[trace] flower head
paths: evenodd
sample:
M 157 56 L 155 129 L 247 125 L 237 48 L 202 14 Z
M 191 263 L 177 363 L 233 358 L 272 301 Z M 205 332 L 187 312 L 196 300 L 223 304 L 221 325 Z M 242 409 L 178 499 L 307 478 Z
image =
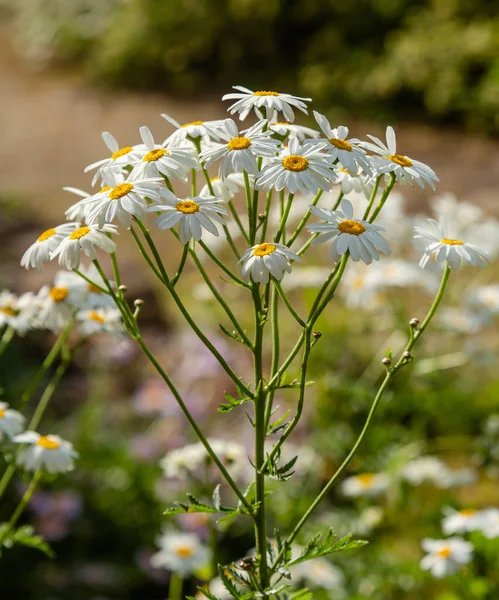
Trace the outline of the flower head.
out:
M 453 239 L 448 236 L 447 229 L 443 219 L 438 222 L 433 219 L 428 219 L 433 231 L 427 231 L 418 227 L 415 228 L 416 234 L 414 237 L 418 239 L 423 239 L 425 243 L 430 242 L 425 248 L 423 257 L 421 259 L 420 264 L 421 268 L 425 268 L 430 258 L 433 256 L 436 262 L 446 262 L 452 270 L 458 269 L 463 261 L 473 266 L 478 266 L 484 268 L 489 260 L 488 255 L 482 250 L 473 244 L 466 243 L 459 239 Z
M 108 253 L 113 253 L 116 249 L 116 243 L 108 237 L 106 233 L 118 234 L 116 226 L 107 224 L 100 228 L 96 225 L 89 225 L 76 228 L 71 234 L 64 238 L 56 249 L 51 254 L 50 259 L 58 257 L 59 264 L 70 270 L 79 268 L 80 264 L 80 256 L 82 251 L 92 260 L 96 259 L 96 252 L 95 248 L 97 247 Z
M 462 565 L 469 563 L 472 559 L 472 555 L 474 547 L 471 543 L 467 542 L 459 537 L 455 537 L 442 540 L 438 540 L 426 538 L 422 540 L 422 546 L 427 555 L 421 560 L 420 565 L 423 570 L 429 570 L 434 577 L 441 578 L 447 575 L 456 573 Z
M 120 333 L 124 331 L 120 311 L 116 308 L 99 308 L 96 309 L 80 311 L 77 315 L 78 328 L 81 334 L 86 337 L 98 333 Z
M 131 164 L 137 159 L 138 151 L 138 147 L 124 146 L 120 146 L 115 137 L 110 132 L 102 132 L 102 138 L 105 144 L 111 153 L 109 157 L 93 163 L 85 168 L 85 172 L 97 169 L 92 182 L 92 187 L 96 184 L 100 177 L 102 178 L 107 171 L 113 170 L 119 172 L 126 166 Z
M 35 471 L 43 469 L 50 473 L 58 473 L 72 470 L 74 467 L 74 459 L 79 456 L 74 450 L 72 444 L 55 435 L 47 435 L 43 436 L 33 431 L 28 431 L 16 436 L 13 441 L 28 446 L 21 449 L 17 457 L 17 463 L 22 466 L 28 471 Z
M 244 120 L 253 109 L 258 118 L 266 118 L 270 120 L 275 120 L 280 111 L 288 122 L 293 122 L 295 118 L 293 108 L 296 108 L 307 114 L 307 107 L 305 102 L 310 102 L 312 98 L 306 98 L 296 97 L 289 94 L 272 91 L 252 91 L 247 88 L 240 86 L 233 86 L 234 89 L 238 90 L 238 93 L 230 93 L 223 96 L 222 100 L 237 100 L 234 104 L 230 106 L 228 110 L 230 114 L 239 114 L 240 120 Z
M 312 242 L 313 246 L 333 239 L 329 252 L 329 258 L 337 263 L 341 256 L 349 252 L 353 261 L 362 261 L 369 265 L 373 260 L 379 260 L 379 253 L 390 254 L 390 249 L 385 239 L 378 233 L 385 229 L 363 220 L 353 218 L 353 206 L 349 200 L 343 199 L 341 203 L 341 210 L 331 211 L 311 206 L 311 212 L 326 221 L 322 223 L 307 225 L 308 230 L 320 234 Z
M 4 440 L 5 436 L 10 439 L 11 439 L 20 433 L 24 429 L 25 418 L 22 414 L 15 410 L 9 408 L 9 404 L 0 401 L 0 443 Z
M 282 137 L 296 138 L 302 142 L 309 138 L 317 138 L 321 135 L 319 132 L 311 128 L 300 125 L 297 125 L 291 122 L 285 121 L 277 121 L 269 123 L 269 127 L 273 132 Z
M 178 574 L 183 578 L 206 566 L 210 559 L 210 550 L 203 544 L 198 536 L 193 533 L 183 533 L 172 531 L 165 531 L 158 540 L 159 551 L 152 556 L 150 560 L 152 566 L 156 568 L 162 568 Z
M 458 533 L 465 533 L 480 530 L 482 527 L 483 518 L 482 512 L 475 509 L 471 509 L 455 510 L 451 508 L 447 508 L 445 511 L 446 515 L 442 522 L 442 529 L 445 535 L 450 535 Z
M 79 225 L 79 223 L 73 222 L 62 224 L 44 231 L 39 235 L 37 239 L 25 252 L 21 260 L 21 265 L 27 269 L 35 268 L 41 272 L 43 269 L 43 264 L 51 259 L 51 253 L 58 247 L 60 243 L 65 237 L 73 232 Z
M 265 242 L 251 247 L 244 253 L 239 262 L 243 263 L 242 272 L 243 277 L 247 282 L 251 278 L 254 282 L 264 284 L 268 283 L 270 276 L 278 280 L 282 279 L 285 272 L 291 272 L 291 266 L 290 261 L 300 261 L 300 257 L 283 245 L 275 242 Z
M 206 184 L 202 187 L 199 193 L 200 196 L 211 196 L 210 186 L 215 197 L 226 202 L 230 201 L 239 191 L 241 187 L 244 187 L 244 178 L 242 174 L 238 173 L 234 173 L 229 175 L 224 179 L 216 177 L 210 179 L 210 185 Z
M 343 482 L 342 489 L 344 495 L 352 497 L 367 496 L 377 496 L 384 492 L 388 487 L 390 481 L 388 475 L 381 473 L 369 473 L 365 472 L 348 478 Z
M 176 131 L 169 136 L 163 143 L 163 146 L 167 148 L 176 146 L 181 147 L 189 144 L 192 148 L 192 140 L 207 140 L 212 139 L 219 140 L 216 130 L 223 125 L 223 120 L 204 121 L 198 120 L 181 124 L 172 117 L 166 114 L 161 114 L 162 117 L 176 128 Z

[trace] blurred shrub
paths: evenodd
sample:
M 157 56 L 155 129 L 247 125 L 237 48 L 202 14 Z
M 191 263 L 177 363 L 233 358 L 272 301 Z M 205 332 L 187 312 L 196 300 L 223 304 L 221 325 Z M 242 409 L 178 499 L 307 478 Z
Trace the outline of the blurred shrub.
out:
M 0 0 L 0 4 L 8 7 L 16 19 L 19 46 L 27 56 L 43 64 L 62 61 L 82 65 L 89 76 L 110 86 L 174 90 L 182 93 L 197 92 L 216 87 L 227 89 L 232 83 L 285 89 L 313 95 L 319 103 L 373 116 L 389 109 L 413 117 L 423 108 L 436 119 L 466 122 L 470 127 L 499 131 L 499 2 L 476 0 L 358 0 L 354 2 L 338 2 L 334 0 L 173 0 L 70 0 Z

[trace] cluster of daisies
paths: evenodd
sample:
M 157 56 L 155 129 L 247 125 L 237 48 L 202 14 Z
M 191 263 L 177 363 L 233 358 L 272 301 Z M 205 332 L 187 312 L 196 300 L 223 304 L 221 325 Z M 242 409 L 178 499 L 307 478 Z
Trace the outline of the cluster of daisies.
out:
M 246 217 L 238 217 L 232 205 L 227 209 L 236 193 L 243 187 L 248 198 L 260 190 L 271 196 L 273 192 L 288 192 L 290 204 L 296 193 L 316 195 L 304 219 L 314 245 L 330 241 L 329 257 L 334 263 L 347 253 L 354 260 L 369 264 L 391 251 L 382 234 L 383 228 L 373 222 L 378 212 L 355 217 L 352 203 L 346 198 L 332 208 L 316 206 L 319 196 L 339 183 L 343 194 L 358 191 L 388 196 L 394 183 L 434 188 L 438 178 L 430 167 L 411 157 L 398 153 L 395 132 L 391 126 L 386 129 L 386 142 L 372 135 L 367 142 L 351 137 L 346 126 L 333 127 L 324 115 L 313 111 L 318 130 L 294 124 L 296 110 L 306 113 L 309 99 L 271 91 L 253 91 L 236 85 L 236 92 L 224 96 L 223 100 L 235 101 L 227 110 L 243 121 L 254 111 L 258 122 L 242 130 L 233 119 L 198 121 L 180 124 L 167 114 L 161 115 L 176 129 L 159 144 L 147 126 L 140 127 L 141 143 L 122 146 L 109 131 L 101 134 L 110 154 L 88 166 L 85 171 L 94 171 L 92 183 L 100 188 L 92 193 L 73 188 L 64 188 L 81 198 L 66 211 L 68 222 L 44 231 L 22 257 L 23 267 L 40 269 L 46 261 L 56 259 L 69 270 L 79 269 L 82 252 L 92 260 L 96 259 L 96 248 L 112 254 L 117 249 L 113 238 L 118 232 L 118 222 L 127 229 L 137 221 L 145 221 L 148 213 L 154 213 L 156 226 L 162 230 L 175 229 L 181 244 L 200 240 L 205 232 L 219 237 L 221 227 L 227 235 L 231 227 L 230 211 L 244 227 Z M 263 239 L 247 248 L 240 261 L 243 279 L 265 284 L 271 277 L 280 280 L 301 257 L 290 248 L 296 236 L 287 245 L 279 232 L 274 239 Z M 455 269 L 463 262 L 483 267 L 487 261 L 487 254 L 474 245 L 451 237 L 444 225 L 431 221 L 431 231 L 417 229 L 417 237 L 426 241 L 421 267 L 425 266 L 430 257 Z M 186 182 L 192 176 L 192 195 L 179 195 L 172 185 Z M 198 192 L 196 188 L 196 172 L 203 170 L 207 182 Z M 218 175 L 210 179 L 207 170 L 218 164 Z M 318 217 L 318 222 L 307 224 L 309 216 Z M 257 218 L 248 214 L 248 227 Z M 263 221 L 269 214 L 258 214 Z

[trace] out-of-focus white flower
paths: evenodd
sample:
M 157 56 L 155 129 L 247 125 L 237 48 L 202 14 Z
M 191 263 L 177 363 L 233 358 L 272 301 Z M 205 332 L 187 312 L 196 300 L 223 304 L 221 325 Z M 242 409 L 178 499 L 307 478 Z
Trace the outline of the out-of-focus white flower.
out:
M 192 533 L 183 533 L 172 531 L 165 531 L 158 540 L 159 551 L 151 556 L 150 563 L 155 568 L 162 568 L 178 574 L 182 577 L 186 577 L 207 565 L 210 559 L 211 553 L 209 549 L 203 545 L 199 537 Z
M 342 593 L 345 579 L 342 571 L 327 559 L 321 557 L 294 565 L 290 569 L 291 578 L 293 583 L 303 582 L 306 587 L 311 589 L 322 588 L 328 590 L 335 590 L 336 593 Z
M 226 589 L 220 577 L 216 577 L 209 582 L 208 589 L 210 593 L 220 600 L 232 600 L 233 598 L 232 594 Z M 195 600 L 206 600 L 206 596 L 199 591 L 195 596 Z
M 210 183 L 213 190 L 213 195 L 218 199 L 227 202 L 233 198 L 239 191 L 241 187 L 244 187 L 244 179 L 242 174 L 239 173 L 229 174 L 224 180 L 219 177 L 210 178 Z M 210 186 L 206 183 L 201 189 L 199 193 L 200 196 L 211 196 Z
M 82 335 L 86 337 L 94 334 L 103 332 L 110 333 L 120 333 L 124 331 L 120 311 L 116 308 L 100 308 L 97 309 L 81 311 L 77 314 L 78 328 Z
M 86 210 L 86 206 L 82 205 L 80 201 L 79 201 L 69 207 L 65 212 L 65 216 L 68 221 L 74 221 L 80 223 L 85 220 Z M 63 190 L 68 191 L 84 199 L 92 196 L 92 194 L 78 188 L 70 187 L 63 187 Z
M 371 174 L 371 165 L 369 160 L 360 146 L 360 140 L 354 138 L 348 139 L 349 129 L 343 125 L 333 129 L 325 116 L 314 110 L 314 116 L 318 124 L 326 138 L 319 138 L 317 142 L 313 141 L 309 143 L 321 143 L 325 145 L 328 154 L 330 155 L 334 162 L 337 161 L 354 176 L 358 173 L 359 166 L 367 173 Z
M 72 444 L 55 435 L 49 435 L 43 436 L 33 431 L 28 431 L 16 436 L 12 441 L 28 446 L 21 449 L 16 459 L 18 464 L 28 471 L 36 471 L 42 468 L 50 473 L 56 473 L 69 471 L 74 468 L 74 459 L 79 456 L 74 450 Z
M 478 477 L 476 470 L 472 468 L 467 468 L 451 469 L 449 468 L 446 473 L 444 473 L 441 479 L 436 483 L 438 487 L 446 488 L 469 485 L 475 482 Z
M 168 149 L 161 145 L 156 145 L 153 136 L 148 127 L 144 126 L 140 128 L 140 134 L 144 144 L 144 149 L 139 153 L 135 163 L 132 172 L 134 178 L 139 179 L 155 178 L 162 175 L 170 179 L 177 178 L 187 182 L 187 172 L 191 169 L 197 169 L 200 165 L 190 149 L 169 147 Z
M 311 242 L 314 246 L 333 239 L 328 256 L 334 262 L 338 262 L 343 254 L 349 252 L 353 261 L 362 261 L 369 265 L 373 260 L 379 260 L 379 253 L 390 254 L 390 249 L 385 239 L 379 234 L 384 228 L 359 219 L 353 219 L 353 207 L 350 201 L 343 199 L 341 203 L 341 210 L 331 211 L 312 206 L 311 211 L 314 215 L 325 220 L 327 222 L 307 225 L 308 231 L 321 234 Z
M 221 205 L 222 201 L 212 196 L 191 196 L 181 199 L 167 189 L 161 189 L 161 196 L 164 201 L 149 207 L 148 212 L 160 212 L 164 213 L 155 219 L 155 223 L 160 229 L 167 230 L 179 223 L 179 238 L 182 244 L 188 243 L 190 239 L 201 240 L 203 229 L 218 237 L 219 232 L 213 221 L 223 224 L 225 223 L 223 215 L 227 214 L 226 209 Z
M 296 138 L 302 142 L 308 138 L 317 138 L 321 135 L 319 132 L 311 128 L 284 121 L 278 121 L 276 122 L 269 123 L 269 128 L 277 134 L 282 137 Z
M 487 254 L 475 245 L 466 243 L 458 239 L 453 239 L 448 237 L 446 225 L 442 219 L 440 223 L 432 219 L 427 219 L 432 227 L 432 232 L 424 230 L 418 227 L 415 228 L 416 234 L 415 239 L 423 239 L 425 243 L 430 242 L 426 247 L 420 262 L 421 269 L 425 267 L 431 257 L 434 257 L 436 262 L 446 262 L 452 270 L 457 270 L 463 261 L 473 266 L 485 267 L 489 260 Z
M 439 320 L 444 326 L 448 330 L 460 333 L 473 333 L 479 330 L 484 325 L 483 320 L 474 312 L 458 307 L 447 307 L 443 306 L 439 312 L 438 317 Z
M 406 464 L 402 470 L 401 474 L 403 478 L 413 485 L 418 486 L 425 482 L 437 483 L 443 477 L 447 475 L 449 468 L 443 461 L 436 457 L 430 456 L 426 456 L 413 459 Z
M 59 276 L 56 282 L 60 285 L 48 286 L 43 286 L 38 293 L 35 300 L 38 306 L 38 310 L 34 324 L 36 328 L 49 329 L 56 332 L 63 328 L 72 316 L 73 308 L 81 304 L 81 299 L 82 289 L 80 285 L 71 286 Z
M 108 253 L 113 253 L 116 249 L 116 245 L 114 241 L 107 237 L 106 233 L 118 234 L 117 229 L 115 225 L 107 224 L 100 228 L 96 225 L 90 225 L 79 227 L 61 241 L 59 245 L 51 254 L 51 259 L 58 257 L 59 264 L 70 270 L 79 268 L 80 264 L 80 257 L 82 250 L 92 261 L 97 258 L 95 247 L 97 247 Z
M 474 287 L 473 289 L 467 298 L 467 303 L 488 316 L 491 316 L 499 314 L 499 284 L 492 284 L 490 285 Z
M 291 273 L 291 267 L 290 260 L 297 261 L 302 260 L 296 254 L 281 244 L 277 243 L 264 242 L 248 249 L 240 259 L 239 263 L 243 263 L 242 270 L 242 275 L 246 282 L 251 278 L 254 282 L 264 284 L 268 283 L 271 274 L 278 281 L 283 278 L 284 272 Z
M 105 144 L 111 153 L 109 157 L 93 163 L 85 168 L 85 172 L 97 169 L 92 182 L 93 187 L 102 176 L 108 171 L 113 170 L 121 172 L 122 168 L 133 163 L 137 159 L 138 151 L 137 147 L 126 146 L 120 147 L 115 137 L 110 132 L 102 132 L 102 138 Z
M 442 522 L 442 529 L 444 534 L 448 536 L 458 533 L 465 533 L 480 530 L 482 526 L 482 511 L 474 509 L 455 510 L 449 507 L 444 509 L 445 516 Z
M 0 293 L 0 329 L 6 325 L 15 329 L 17 335 L 24 335 L 27 331 L 35 326 L 34 322 L 37 316 L 39 309 L 39 305 L 34 294 L 30 292 L 25 293 L 18 297 L 8 291 L 4 291 Z
M 240 120 L 244 120 L 253 109 L 258 118 L 266 118 L 273 121 L 277 118 L 277 113 L 281 112 L 286 120 L 290 122 L 294 122 L 294 107 L 307 114 L 307 107 L 305 102 L 310 102 L 312 98 L 306 98 L 296 97 L 286 93 L 280 93 L 273 91 L 252 91 L 242 86 L 232 86 L 240 93 L 231 93 L 223 95 L 222 100 L 237 100 L 234 104 L 229 107 L 228 111 L 231 115 L 238 113 Z
M 342 491 L 345 496 L 353 497 L 366 496 L 371 497 L 379 495 L 386 491 L 390 482 L 388 475 L 383 473 L 362 473 L 348 478 L 342 483 Z
M 357 174 L 352 174 L 348 169 L 341 167 L 335 171 L 337 178 L 337 182 L 340 183 L 342 194 L 347 195 L 353 192 L 364 194 L 364 197 L 369 198 L 371 194 L 374 184 L 371 178 L 360 169 L 358 170 Z
M 32 268 L 42 271 L 44 263 L 51 260 L 51 254 L 59 245 L 64 238 L 75 230 L 80 224 L 72 221 L 71 223 L 65 223 L 49 229 L 40 234 L 36 241 L 26 250 L 21 260 L 21 265 L 27 269 Z
M 429 184 L 432 189 L 435 190 L 435 182 L 439 181 L 434 171 L 428 166 L 421 162 L 403 155 L 397 154 L 396 149 L 396 137 L 394 129 L 389 125 L 386 130 L 386 146 L 378 137 L 367 135 L 375 143 L 365 142 L 359 142 L 362 147 L 380 156 L 371 158 L 372 165 L 378 174 L 394 173 L 398 181 L 403 184 L 409 184 L 413 185 L 415 181 L 423 189 L 425 182 Z
M 209 138 L 217 140 L 220 138 L 216 132 L 223 124 L 223 120 L 204 121 L 198 120 L 181 124 L 172 117 L 164 113 L 160 115 L 177 129 L 167 138 L 166 138 L 162 145 L 168 148 L 178 146 L 180 147 L 188 144 L 192 147 L 192 142 L 188 138 L 197 139 L 199 138 L 204 139 Z
M 285 188 L 293 194 L 299 191 L 305 194 L 312 193 L 316 194 L 320 189 L 329 190 L 337 178 L 332 168 L 333 162 L 331 158 L 322 152 L 325 146 L 307 144 L 301 145 L 298 139 L 294 138 L 289 140 L 289 145 L 280 152 L 279 156 L 269 159 L 257 178 L 257 187 L 266 191 L 273 189 L 279 191 Z
M 12 293 L 7 290 L 0 291 L 0 329 L 4 326 L 14 326 L 15 320 L 18 314 L 17 306 L 18 296 Z
M 4 402 L 0 402 L 0 441 L 1 443 L 5 437 L 11 439 L 20 433 L 24 429 L 25 418 L 22 414 L 15 410 L 9 408 L 9 404 Z
M 469 543 L 459 537 L 455 537 L 444 540 L 437 540 L 428 538 L 422 539 L 422 547 L 424 551 L 428 553 L 421 561 L 420 565 L 422 569 L 430 571 L 433 576 L 437 578 L 441 578 L 447 575 L 456 573 L 461 567 L 471 561 L 474 548 L 473 544 Z
M 486 538 L 491 539 L 499 537 L 499 509 L 494 507 L 495 508 L 490 508 L 480 511 L 480 520 L 481 518 L 480 530 Z
M 207 168 L 220 159 L 219 177 L 225 179 L 229 174 L 244 172 L 255 175 L 258 171 L 257 157 L 273 157 L 280 145 L 279 141 L 271 137 L 272 131 L 262 131 L 266 121 L 260 121 L 244 132 L 244 136 L 239 133 L 236 123 L 231 119 L 226 119 L 222 128 L 217 130 L 218 135 L 226 143 L 215 143 L 201 153 L 200 158 Z
M 90 284 L 76 273 L 66 272 L 66 277 L 72 276 L 76 286 L 76 278 L 78 279 L 83 291 L 83 299 L 82 307 L 91 309 L 102 308 L 115 308 L 116 306 L 112 296 L 102 291 L 107 290 L 107 286 L 94 264 L 90 263 L 88 266 L 80 265 L 79 271 L 96 285 Z M 108 280 L 112 287 L 115 288 L 115 282 L 108 278 Z

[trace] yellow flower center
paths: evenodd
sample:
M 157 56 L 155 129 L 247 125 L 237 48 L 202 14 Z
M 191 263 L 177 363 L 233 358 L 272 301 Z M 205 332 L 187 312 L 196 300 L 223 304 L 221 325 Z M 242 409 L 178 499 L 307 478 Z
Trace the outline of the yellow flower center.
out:
M 236 137 L 229 141 L 227 145 L 230 151 L 238 150 L 243 150 L 247 149 L 251 145 L 251 141 L 249 138 L 243 137 Z
M 60 447 L 60 443 L 56 441 L 50 439 L 46 436 L 41 436 L 37 442 L 35 443 L 39 446 L 43 447 L 44 449 L 51 450 L 55 450 L 59 448 Z
M 191 126 L 198 126 L 203 125 L 204 122 L 199 120 L 198 121 L 194 121 L 183 124 L 181 127 L 184 128 Z
M 95 311 L 91 311 L 88 316 L 89 318 L 90 319 L 101 324 L 105 323 L 105 318 L 100 315 Z
M 270 243 L 262 243 L 254 249 L 252 253 L 254 257 L 255 256 L 262 257 L 268 255 L 272 253 L 276 250 L 276 246 L 274 244 Z
M 342 167 L 342 168 L 339 169 L 339 172 L 349 175 L 350 175 L 350 173 L 348 169 Z
M 189 558 L 194 554 L 194 550 L 191 546 L 183 545 L 182 545 L 177 547 L 175 551 L 178 556 L 182 558 Z
M 285 169 L 289 171 L 296 172 L 300 172 L 305 170 L 309 168 L 309 163 L 308 159 L 302 156 L 298 155 L 291 155 L 286 157 L 282 160 L 282 164 Z
M 456 245 L 464 245 L 464 242 L 460 240 L 454 239 L 450 239 L 444 238 L 439 241 L 444 244 L 453 246 Z
M 276 122 L 272 125 L 280 126 L 284 126 L 286 127 L 290 126 L 290 123 L 286 121 L 281 121 L 283 122 Z
M 404 156 L 397 154 L 393 155 L 389 155 L 388 158 L 393 162 L 403 167 L 409 167 L 413 165 L 412 161 L 408 158 Z
M 129 183 L 124 183 L 116 186 L 109 194 L 109 198 L 116 200 L 125 196 L 133 190 L 133 185 Z
M 256 91 L 252 94 L 255 96 L 279 96 L 280 94 L 276 92 L 272 91 Z
M 70 240 L 78 240 L 88 234 L 91 230 L 89 227 L 84 226 L 77 229 L 73 232 L 71 234 L 69 237 Z
M 111 159 L 115 160 L 127 154 L 133 150 L 133 148 L 129 146 L 125 147 L 122 147 L 117 151 L 111 154 Z
M 152 162 L 156 161 L 165 155 L 170 156 L 170 152 L 167 150 L 163 148 L 159 148 L 151 151 L 146 154 L 142 160 L 145 162 Z
M 11 307 L 9 306 L 5 306 L 7 307 L 0 308 L 0 311 L 8 316 L 14 317 L 18 315 L 19 313 L 19 311 L 17 311 Z
M 64 301 L 67 296 L 68 296 L 69 292 L 70 291 L 66 288 L 62 287 L 53 287 L 50 291 L 50 297 L 52 298 L 54 302 L 58 303 Z
M 110 186 L 105 186 L 100 189 L 99 193 L 103 193 L 109 191 L 111 189 Z
M 176 203 L 176 209 L 184 214 L 193 214 L 199 211 L 199 204 L 192 200 L 184 200 Z
M 102 291 L 96 286 L 92 284 L 88 284 L 87 291 L 93 293 L 98 294 L 102 294 Z
M 338 223 L 338 228 L 341 233 L 346 233 L 352 235 L 360 235 L 366 231 L 365 226 L 361 223 L 357 221 L 353 220 L 345 220 Z
M 353 148 L 351 144 L 345 140 L 334 138 L 329 138 L 329 142 L 336 148 L 340 150 L 344 150 L 350 152 L 354 149 Z
M 221 179 L 218 177 L 214 177 L 210 179 L 210 183 L 213 183 L 218 181 Z
M 474 516 L 477 512 L 477 510 L 475 509 L 462 509 L 464 510 L 460 510 L 459 513 L 461 516 L 468 517 Z
M 437 556 L 438 556 L 442 558 L 449 558 L 451 555 L 451 549 L 448 547 L 446 546 L 437 551 Z
M 46 230 L 39 236 L 37 241 L 42 242 L 43 242 L 57 234 L 56 229 L 52 228 Z
M 0 419 L 3 418 L 4 418 L 5 414 L 5 410 L 0 409 Z
M 357 480 L 361 483 L 362 487 L 368 488 L 372 485 L 375 477 L 375 474 L 371 473 L 365 473 L 357 475 Z

